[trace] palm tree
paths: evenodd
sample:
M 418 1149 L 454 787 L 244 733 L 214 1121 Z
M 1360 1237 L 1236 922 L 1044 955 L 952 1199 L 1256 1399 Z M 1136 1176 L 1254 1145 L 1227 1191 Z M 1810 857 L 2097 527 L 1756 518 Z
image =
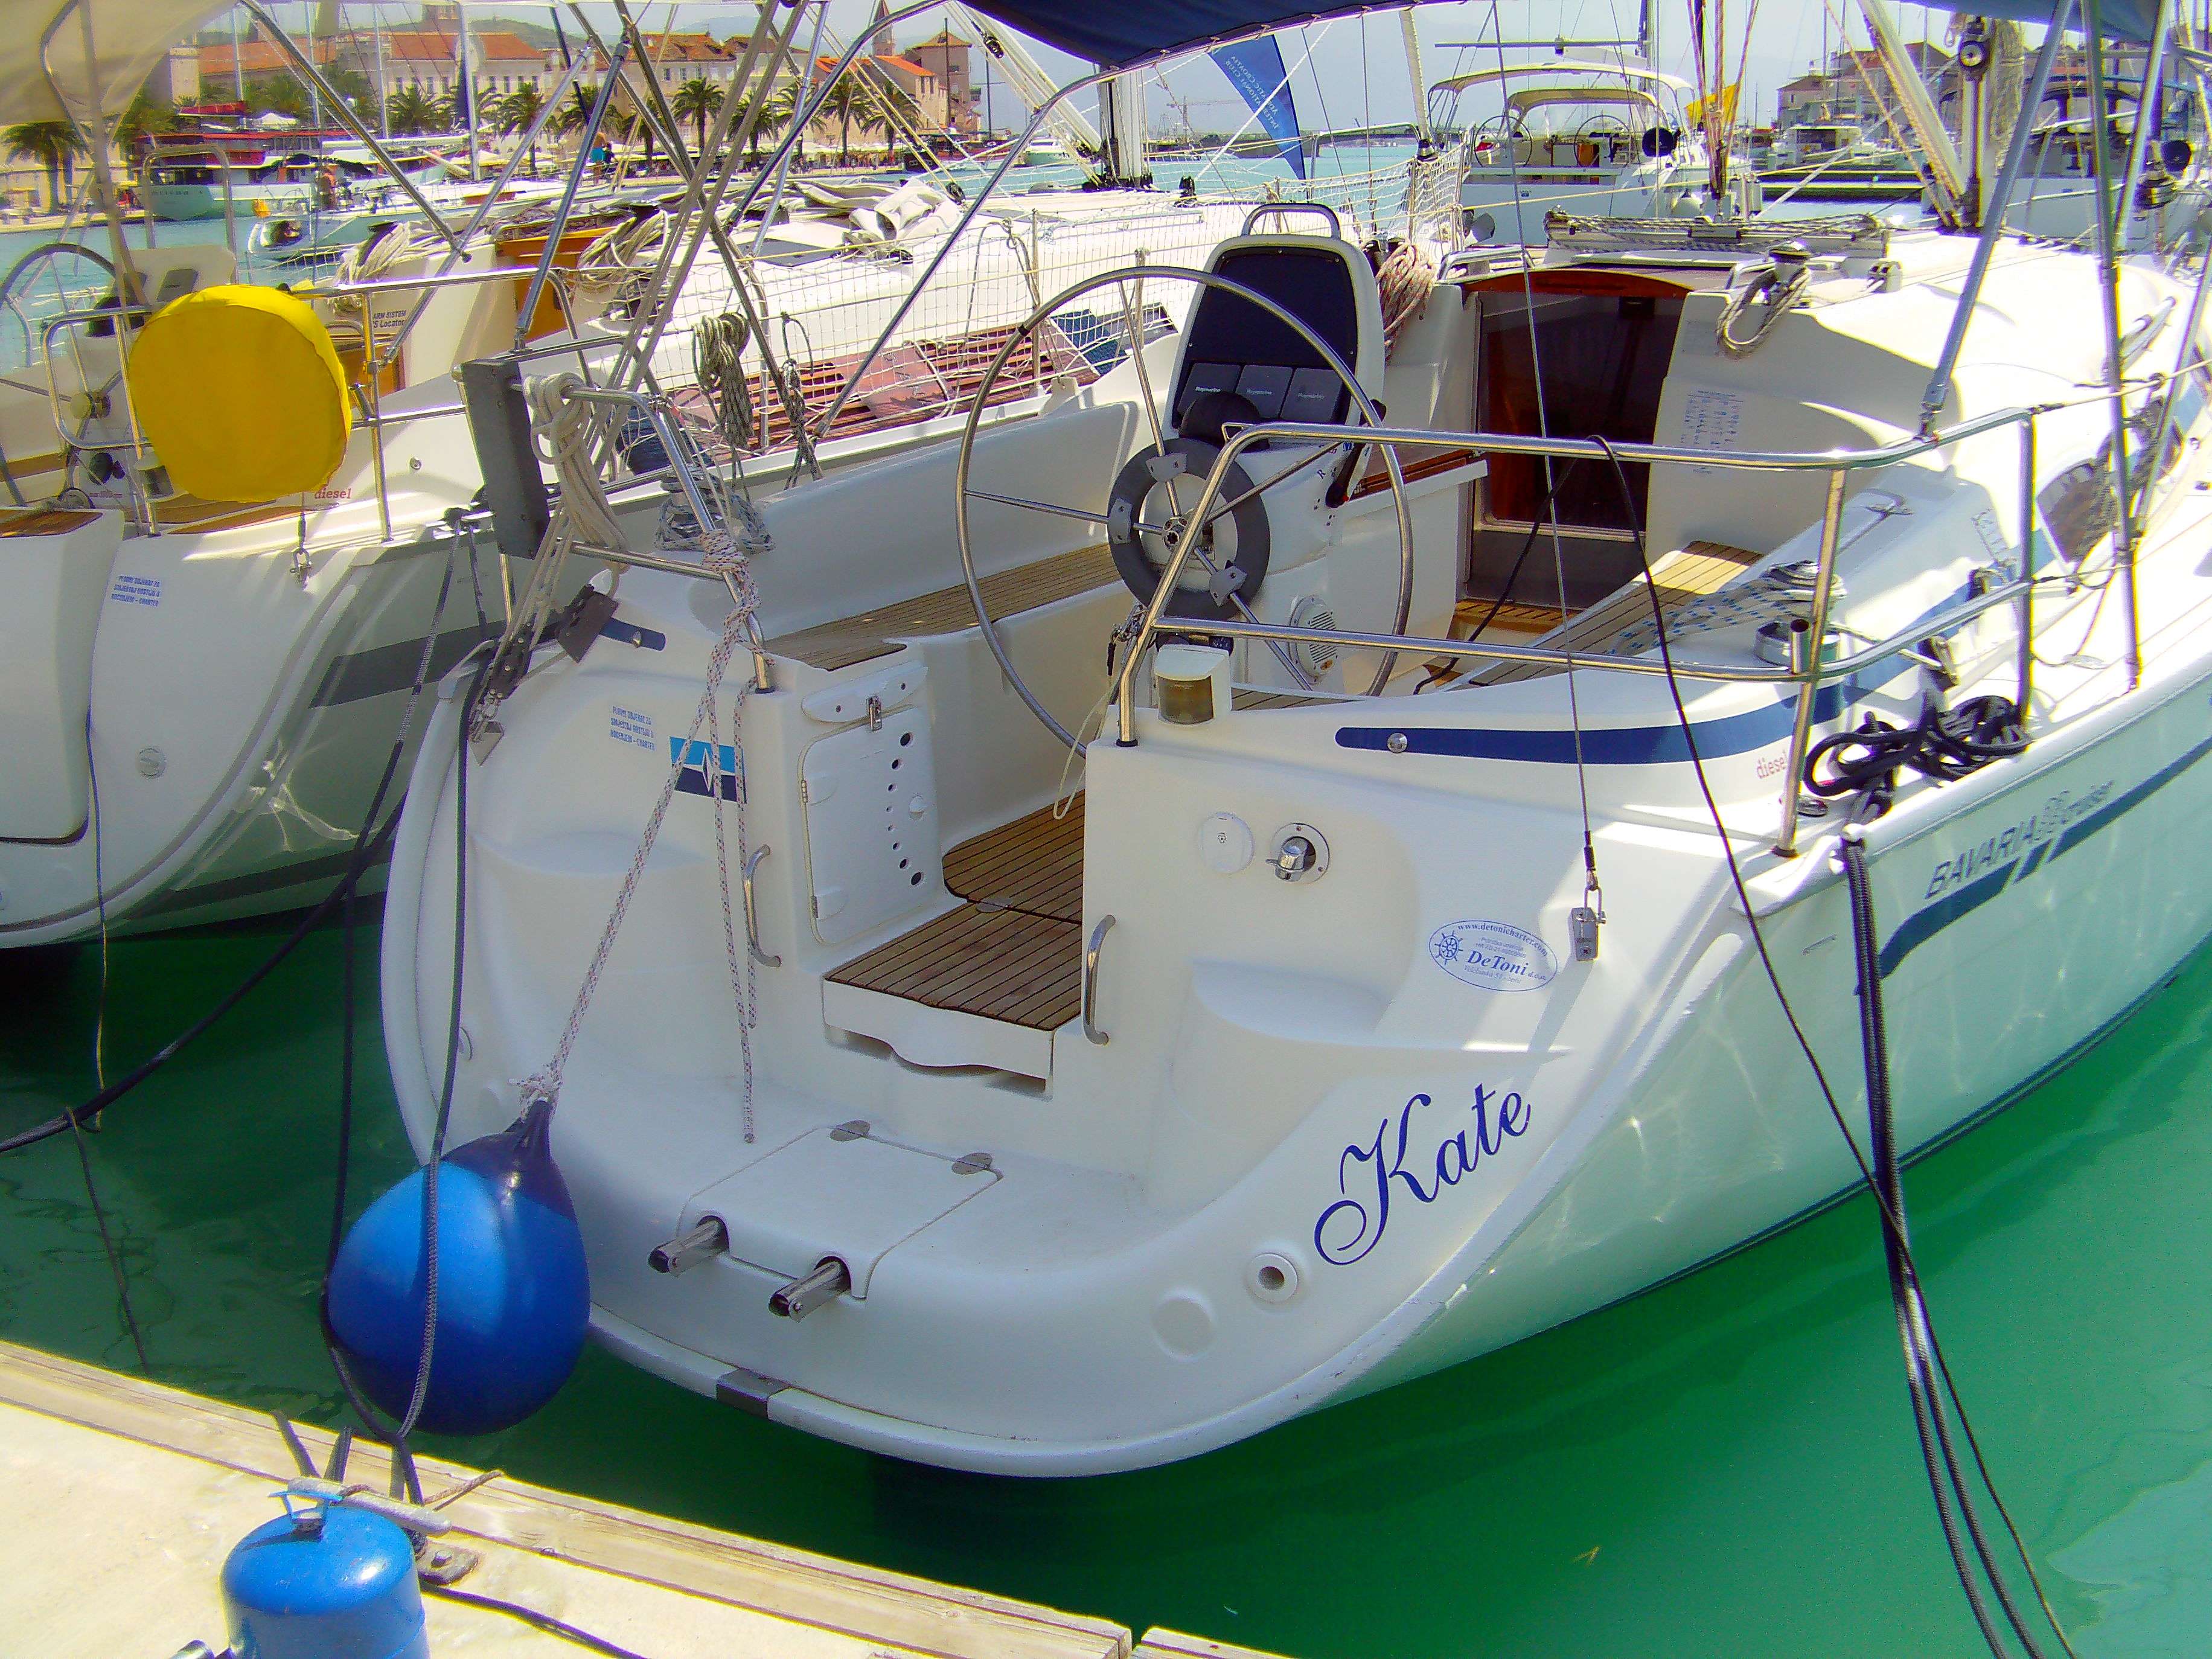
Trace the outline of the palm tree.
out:
M 589 124 L 592 113 L 597 104 L 600 88 L 579 82 L 572 85 L 570 95 L 554 113 L 547 125 L 558 137 L 582 131 Z
M 912 133 L 918 128 L 921 113 L 920 106 L 914 97 L 886 76 L 870 77 L 869 90 L 872 100 L 880 115 L 888 145 L 894 149 L 899 148 L 894 131 Z
M 471 127 L 470 104 L 462 84 L 458 83 L 437 101 L 440 120 L 446 130 L 465 131 Z M 501 99 L 495 88 L 487 85 L 477 88 L 473 100 L 477 125 L 493 115 Z
M 118 145 L 127 149 L 142 138 L 172 130 L 177 122 L 174 112 L 170 106 L 149 96 L 142 88 L 117 123 L 116 139 Z
M 248 82 L 244 96 L 250 107 L 257 112 L 278 113 L 299 121 L 310 118 L 313 106 L 307 92 L 289 74 Z
M 773 137 L 792 125 L 798 112 L 801 92 L 799 83 L 794 81 L 787 82 L 769 95 L 756 125 L 756 133 Z M 799 133 L 795 149 L 795 161 L 802 165 L 804 161 L 804 130 Z
M 702 77 L 693 77 L 678 87 L 672 101 L 672 112 L 678 121 L 687 118 L 695 120 L 698 147 L 703 156 L 706 145 L 705 130 L 708 119 L 720 110 L 725 96 L 724 89 Z
M 859 114 L 865 120 L 873 107 L 866 87 L 857 74 L 849 70 L 829 88 L 821 104 L 822 112 L 836 116 L 840 122 L 840 164 L 851 166 L 850 138 L 854 118 Z
M 386 114 L 392 131 L 402 134 L 413 134 L 439 128 L 442 123 L 436 100 L 423 92 L 420 86 L 411 84 L 398 89 L 388 100 Z
M 30 161 L 44 166 L 47 175 L 49 210 L 58 210 L 64 187 L 73 180 L 74 158 L 86 149 L 73 125 L 64 120 L 46 120 L 15 124 L 0 132 L 0 143 L 6 144 L 10 159 Z
M 535 82 L 526 81 L 497 103 L 495 110 L 496 130 L 502 134 L 532 132 L 528 159 L 530 171 L 534 175 L 538 171 L 535 134 L 533 131 L 545 106 L 543 95 Z

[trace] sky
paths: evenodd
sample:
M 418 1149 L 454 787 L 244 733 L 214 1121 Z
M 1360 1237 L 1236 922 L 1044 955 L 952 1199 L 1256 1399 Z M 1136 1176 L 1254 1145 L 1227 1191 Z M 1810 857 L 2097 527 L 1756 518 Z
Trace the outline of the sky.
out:
M 1304 67 L 1291 67 L 1291 86 L 1304 127 L 1310 131 L 1389 124 L 1409 119 L 1415 102 L 1397 14 L 1378 13 L 1293 30 L 1281 40 L 1286 67 L 1311 52 Z M 1465 3 L 1424 5 L 1415 13 L 1427 80 L 1498 62 L 1496 53 L 1450 49 L 1455 41 L 1627 39 L 1635 32 L 1638 0 L 1470 0 Z M 1729 80 L 1744 45 L 1739 15 L 1754 11 L 1741 111 L 1750 120 L 1771 120 L 1777 88 L 1803 72 L 1835 39 L 1838 18 L 1850 15 L 1851 40 L 1864 45 L 1868 35 L 1853 0 L 1740 0 L 1729 9 Z M 1203 58 L 1166 71 L 1167 87 L 1190 103 L 1190 123 L 1199 130 L 1234 130 L 1246 113 L 1222 75 Z M 1651 0 L 1660 40 L 1660 68 L 1692 79 L 1686 0 Z M 706 28 L 720 35 L 744 31 L 757 14 L 752 5 L 683 3 L 673 6 L 675 28 Z M 1942 40 L 1952 21 L 1948 11 L 1904 3 L 1897 8 L 1900 29 L 1908 39 Z M 830 27 L 848 40 L 874 15 L 874 0 L 831 0 Z M 550 8 L 507 0 L 466 0 L 472 18 L 503 15 L 544 23 Z M 642 26 L 653 33 L 670 26 L 668 0 L 631 0 Z M 1018 102 L 1001 83 L 993 83 L 991 118 L 1000 127 L 1017 124 Z M 1038 46 L 1034 55 L 1055 76 L 1070 79 L 1085 66 L 1064 54 Z M 900 45 L 934 33 L 943 20 L 925 14 L 897 29 Z M 1148 98 L 1156 128 L 1180 118 L 1168 110 L 1168 93 L 1155 83 Z M 604 30 L 613 27 L 612 6 L 589 0 L 584 9 Z M 388 25 L 416 15 L 416 8 L 396 3 L 378 7 Z M 348 21 L 365 25 L 369 5 L 348 3 Z M 288 25 L 307 8 L 289 3 L 274 8 Z M 1462 119 L 1494 113 L 1495 104 L 1463 109 Z M 1508 61 L 1522 61 L 1538 53 L 1512 52 Z

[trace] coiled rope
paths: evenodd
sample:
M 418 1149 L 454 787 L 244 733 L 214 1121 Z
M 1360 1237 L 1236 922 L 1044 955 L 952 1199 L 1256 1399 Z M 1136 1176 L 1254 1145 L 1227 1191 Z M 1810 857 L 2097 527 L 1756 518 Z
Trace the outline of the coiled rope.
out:
M 1422 313 L 1434 286 L 1437 272 L 1437 263 L 1426 250 L 1409 237 L 1392 251 L 1377 272 L 1387 359 L 1406 325 Z
M 1755 352 L 1782 319 L 1799 301 L 1810 281 L 1810 261 L 1783 256 L 1767 264 L 1739 291 L 1729 300 L 1716 326 L 1716 338 L 1722 350 L 1731 358 L 1745 358 Z M 1744 317 L 1752 304 L 1764 297 L 1765 307 L 1757 325 L 1748 337 L 1739 337 L 1734 331 L 1735 324 Z
M 600 478 L 596 451 L 605 441 L 610 423 L 605 416 L 572 394 L 586 386 L 580 377 L 571 372 L 531 380 L 526 387 L 533 428 L 543 438 L 559 482 L 561 507 L 573 538 L 604 550 L 621 547 L 621 532 Z
M 696 384 L 706 392 L 714 410 L 715 429 L 731 450 L 732 459 L 750 451 L 756 427 L 750 384 L 742 354 L 751 331 L 748 320 L 735 313 L 726 312 L 701 319 L 694 327 L 693 344 Z
M 1907 768 L 1938 781 L 1958 781 L 1993 760 L 2025 752 L 2029 742 L 2019 708 L 2008 698 L 1995 695 L 1974 697 L 1947 710 L 1931 702 L 1914 726 L 1900 729 L 1869 714 L 1858 729 L 1832 735 L 1813 747 L 1805 762 L 1802 781 L 1811 793 L 1826 799 L 1864 793 L 1870 818 L 1887 810 L 1893 796 L 1899 770 Z

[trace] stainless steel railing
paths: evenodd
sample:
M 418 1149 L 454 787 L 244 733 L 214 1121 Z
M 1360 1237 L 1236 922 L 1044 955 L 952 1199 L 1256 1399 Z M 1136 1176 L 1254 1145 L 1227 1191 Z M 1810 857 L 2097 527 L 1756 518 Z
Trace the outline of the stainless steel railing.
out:
M 1966 421 L 1949 430 L 1867 449 L 1822 453 L 1735 452 L 1500 434 L 1279 422 L 1256 423 L 1233 432 L 1216 458 L 1184 522 L 1203 526 L 1220 496 L 1228 470 L 1245 450 L 1266 440 L 1305 444 L 1467 448 L 1485 455 L 1545 456 L 1766 471 L 1826 472 L 1826 484 L 1811 617 L 1792 628 L 1787 665 L 1759 669 L 1399 635 L 1297 628 L 1246 621 L 1207 621 L 1201 625 L 1207 634 L 1545 665 L 1708 680 L 1796 684 L 1798 689 L 1775 852 L 1786 858 L 1796 854 L 1801 781 L 1820 685 L 1847 678 L 1921 639 L 1942 634 L 1990 610 L 2016 603 L 2020 611 L 2019 705 L 2027 708 L 2033 622 L 2033 428 L 2045 406 L 2008 409 Z M 2014 426 L 2022 431 L 2021 569 L 2017 578 L 1916 624 L 1908 633 L 1845 656 L 1822 662 L 1818 643 L 1826 637 L 1846 484 L 1851 473 L 1883 468 L 1944 449 L 1967 439 Z M 1200 537 L 1178 538 L 1118 672 L 1116 746 L 1136 746 L 1135 677 L 1145 652 L 1160 631 L 1185 565 Z

